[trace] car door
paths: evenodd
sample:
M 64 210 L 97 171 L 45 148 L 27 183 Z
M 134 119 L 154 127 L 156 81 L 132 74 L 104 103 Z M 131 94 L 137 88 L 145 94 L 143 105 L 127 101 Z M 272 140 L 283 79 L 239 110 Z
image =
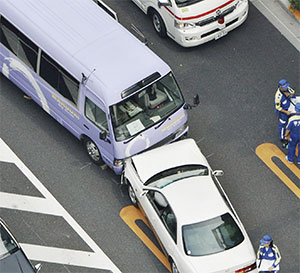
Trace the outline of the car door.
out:
M 103 103 L 98 99 L 91 93 L 87 91 L 84 101 L 84 117 L 83 128 L 87 136 L 97 145 L 102 157 L 104 161 L 108 166 L 112 166 L 114 159 L 113 146 L 111 142 L 111 135 L 109 129 L 107 115 Z M 107 136 L 103 139 L 100 138 L 100 134 L 104 134 L 103 133 Z
M 177 247 L 176 243 L 177 239 L 176 237 L 177 225 L 176 218 L 164 196 L 160 192 L 152 190 L 149 190 L 145 195 L 141 196 L 140 202 L 146 215 L 156 234 L 161 243 L 168 255 L 174 257 Z

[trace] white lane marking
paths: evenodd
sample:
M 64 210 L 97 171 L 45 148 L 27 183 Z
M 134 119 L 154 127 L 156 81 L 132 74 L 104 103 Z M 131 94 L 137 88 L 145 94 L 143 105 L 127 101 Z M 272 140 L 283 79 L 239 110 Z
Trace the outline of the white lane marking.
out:
M 0 207 L 4 207 L 9 209 L 13 209 L 25 211 L 31 211 L 29 212 L 48 214 L 57 216 L 61 216 L 63 212 L 63 210 L 61 210 L 61 206 L 50 201 L 44 198 L 28 196 L 25 195 L 15 194 L 0 192 Z
M 81 266 L 109 270 L 115 273 L 122 273 L 112 262 L 92 239 L 70 215 L 51 194 L 41 182 L 37 178 L 16 155 L 0 137 L 0 161 L 5 162 L 14 163 L 45 198 L 11 194 L 1 192 L 0 199 L 0 208 L 17 209 L 48 214 L 63 217 L 64 219 L 82 239 L 94 252 L 88 252 L 47 247 L 27 244 L 23 244 L 25 253 L 28 254 L 29 259 L 48 262 Z M 42 206 L 39 209 L 38 206 Z
M 101 267 L 99 267 L 100 263 L 99 262 L 99 254 L 85 251 L 74 250 L 59 248 L 42 246 L 38 245 L 34 245 L 21 243 L 20 245 L 28 256 L 33 260 L 42 261 L 52 263 L 55 261 L 55 263 L 77 266 L 93 268 L 106 268 L 106 264 L 104 262 Z

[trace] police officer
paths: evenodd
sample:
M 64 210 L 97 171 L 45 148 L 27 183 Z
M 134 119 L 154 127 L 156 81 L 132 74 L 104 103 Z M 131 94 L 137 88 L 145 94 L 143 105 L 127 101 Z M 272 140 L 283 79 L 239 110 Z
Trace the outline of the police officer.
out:
M 300 147 L 299 149 L 300 143 L 300 102 L 296 103 L 295 108 L 296 114 L 291 116 L 288 120 L 288 123 L 286 129 L 285 135 L 285 139 L 289 139 L 288 152 L 288 156 L 285 158 L 287 159 L 289 163 L 293 163 L 295 156 L 295 152 L 297 144 L 298 144 L 298 155 L 297 164 L 299 164 L 300 166 Z
M 275 95 L 275 110 L 277 113 L 279 124 L 279 138 L 282 143 L 283 143 L 283 147 L 285 147 L 285 143 L 284 138 L 286 125 L 287 125 L 288 118 L 291 113 L 292 112 L 288 111 L 291 102 L 290 101 L 291 98 L 295 98 L 295 91 L 290 87 L 290 83 L 288 83 L 286 79 L 281 79 L 278 83 L 278 88 Z
M 279 252 L 278 247 L 274 244 L 273 243 L 272 237 L 269 235 L 264 235 L 262 239 L 260 241 L 260 246 L 258 250 L 257 255 L 258 268 L 259 272 L 266 272 L 271 273 L 269 272 L 275 273 L 279 271 L 279 263 L 281 259 L 281 256 Z M 265 262 L 267 263 L 267 268 L 263 268 L 266 266 L 262 264 Z

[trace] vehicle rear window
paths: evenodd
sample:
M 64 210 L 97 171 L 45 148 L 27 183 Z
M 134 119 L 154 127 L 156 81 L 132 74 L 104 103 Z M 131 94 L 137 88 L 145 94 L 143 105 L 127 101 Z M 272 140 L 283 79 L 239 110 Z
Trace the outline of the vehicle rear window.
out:
M 240 244 L 244 240 L 244 236 L 235 221 L 229 213 L 201 222 L 189 225 L 182 226 L 183 236 L 183 240 L 186 254 L 190 256 L 202 256 L 216 253 L 221 252 L 234 247 Z

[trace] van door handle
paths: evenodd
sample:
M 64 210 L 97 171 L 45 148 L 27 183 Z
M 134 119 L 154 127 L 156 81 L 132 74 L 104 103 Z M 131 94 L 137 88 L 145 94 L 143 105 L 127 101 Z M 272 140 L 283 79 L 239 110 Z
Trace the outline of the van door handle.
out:
M 83 124 L 85 128 L 87 128 L 89 131 L 89 127 L 87 125 Z

